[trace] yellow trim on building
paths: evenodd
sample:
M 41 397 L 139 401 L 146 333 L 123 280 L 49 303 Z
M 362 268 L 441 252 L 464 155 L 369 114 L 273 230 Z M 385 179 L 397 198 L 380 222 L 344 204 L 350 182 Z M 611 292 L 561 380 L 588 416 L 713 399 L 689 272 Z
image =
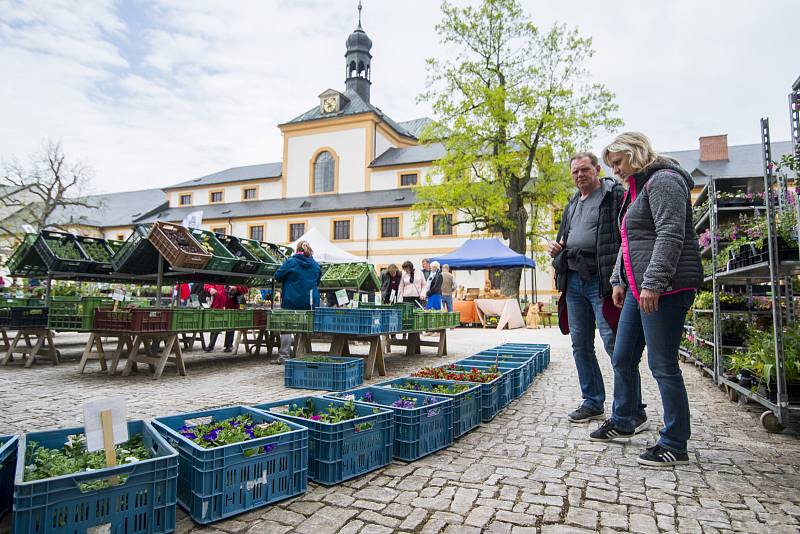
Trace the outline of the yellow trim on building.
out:
M 214 190 L 209 190 L 208 195 L 208 204 L 221 204 L 225 202 L 224 189 L 212 189 Z M 221 197 L 220 200 L 216 201 L 213 200 L 213 194 L 219 193 Z
M 354 219 L 351 215 L 351 217 L 332 217 L 330 223 L 330 240 L 338 243 L 355 241 L 353 236 L 355 227 L 354 223 Z M 346 239 L 335 239 L 335 223 L 344 221 L 349 222 L 349 237 Z
M 309 161 L 309 195 L 315 195 L 338 194 L 339 184 L 339 163 L 340 159 L 336 151 L 330 147 L 319 147 L 312 155 Z M 334 186 L 332 191 L 318 192 L 314 191 L 314 168 L 315 162 L 319 155 L 324 152 L 329 152 L 334 160 Z
M 179 192 L 178 195 L 178 207 L 189 207 L 193 206 L 193 192 L 187 191 L 189 192 Z M 182 203 L 181 201 L 183 196 L 189 196 L 189 203 Z
M 309 231 L 309 227 L 308 220 L 297 219 L 295 220 L 287 220 L 286 223 L 287 234 L 286 243 L 291 243 L 294 241 L 291 237 L 291 226 L 295 224 L 303 224 L 304 226 L 302 235 Z
M 383 214 L 378 216 L 377 234 L 377 239 L 382 241 L 395 240 L 400 240 L 404 239 L 403 234 L 403 213 L 389 213 L 387 214 Z M 395 218 L 396 216 L 398 219 L 398 237 L 382 237 L 382 220 L 389 218 Z
M 266 237 L 266 223 L 260 224 L 248 224 L 246 233 L 245 237 L 248 239 L 253 239 L 252 234 L 252 229 L 260 227 L 262 230 L 262 239 L 258 241 L 264 241 Z
M 245 201 L 247 202 L 254 201 L 258 200 L 259 196 L 259 187 L 257 184 L 250 186 L 241 186 L 241 201 Z M 249 190 L 254 190 L 255 194 L 254 198 L 250 199 L 245 198 L 245 192 Z
M 397 188 L 410 188 L 415 185 L 419 185 L 421 177 L 421 172 L 418 170 L 407 171 L 399 170 L 396 172 L 397 182 Z M 416 180 L 415 184 L 409 185 L 402 185 L 402 175 L 410 175 L 412 174 L 416 175 Z
M 243 180 L 228 181 L 211 184 L 199 184 L 195 186 L 190 186 L 184 185 L 180 187 L 168 187 L 163 189 L 167 195 L 169 201 L 169 193 L 181 190 L 190 191 L 195 191 L 199 189 L 206 189 L 210 187 L 229 186 L 236 186 L 252 184 L 255 182 L 263 182 L 261 181 L 270 182 L 280 180 L 282 176 L 275 177 L 262 177 Z

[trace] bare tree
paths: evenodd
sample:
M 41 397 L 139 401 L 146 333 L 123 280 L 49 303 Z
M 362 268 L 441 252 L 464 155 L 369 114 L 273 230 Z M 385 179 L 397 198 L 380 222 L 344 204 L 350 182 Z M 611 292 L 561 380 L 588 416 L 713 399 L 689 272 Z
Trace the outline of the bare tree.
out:
M 22 233 L 22 224 L 29 224 L 36 232 L 47 227 L 61 229 L 70 222 L 70 213 L 83 208 L 89 209 L 99 207 L 90 203 L 81 195 L 90 180 L 91 171 L 85 164 L 68 162 L 60 143 L 47 141 L 40 152 L 34 155 L 28 167 L 24 166 L 15 159 L 3 164 L 4 173 L 0 181 L 0 206 L 7 208 L 7 214 L 0 223 L 0 232 L 10 237 Z

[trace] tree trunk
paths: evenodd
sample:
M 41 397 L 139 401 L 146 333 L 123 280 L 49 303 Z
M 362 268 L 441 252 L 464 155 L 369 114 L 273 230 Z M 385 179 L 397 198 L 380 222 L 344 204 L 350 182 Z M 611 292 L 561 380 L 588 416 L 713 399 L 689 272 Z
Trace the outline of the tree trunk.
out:
M 528 215 L 526 210 L 521 206 L 516 211 L 508 214 L 515 220 L 516 224 L 514 228 L 508 232 L 509 246 L 514 251 L 524 255 L 527 247 L 526 234 L 526 228 Z M 522 272 L 522 268 L 504 269 L 501 279 L 501 294 L 506 297 L 511 298 L 518 298 Z

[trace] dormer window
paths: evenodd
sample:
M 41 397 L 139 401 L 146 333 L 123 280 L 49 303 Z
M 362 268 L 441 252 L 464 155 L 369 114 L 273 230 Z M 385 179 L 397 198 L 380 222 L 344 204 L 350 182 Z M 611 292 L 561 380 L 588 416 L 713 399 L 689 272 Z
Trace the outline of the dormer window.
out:
M 320 101 L 320 112 L 324 115 L 337 114 L 349 100 L 336 90 L 329 89 L 319 95 Z

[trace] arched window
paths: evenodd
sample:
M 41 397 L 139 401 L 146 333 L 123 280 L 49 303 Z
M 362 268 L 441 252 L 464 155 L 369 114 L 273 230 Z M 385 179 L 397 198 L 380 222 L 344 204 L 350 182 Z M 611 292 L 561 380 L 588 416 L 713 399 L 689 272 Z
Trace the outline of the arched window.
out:
M 335 160 L 329 151 L 322 151 L 316 158 L 314 165 L 314 179 L 313 184 L 314 188 L 313 193 L 324 193 L 334 191 L 335 173 Z

